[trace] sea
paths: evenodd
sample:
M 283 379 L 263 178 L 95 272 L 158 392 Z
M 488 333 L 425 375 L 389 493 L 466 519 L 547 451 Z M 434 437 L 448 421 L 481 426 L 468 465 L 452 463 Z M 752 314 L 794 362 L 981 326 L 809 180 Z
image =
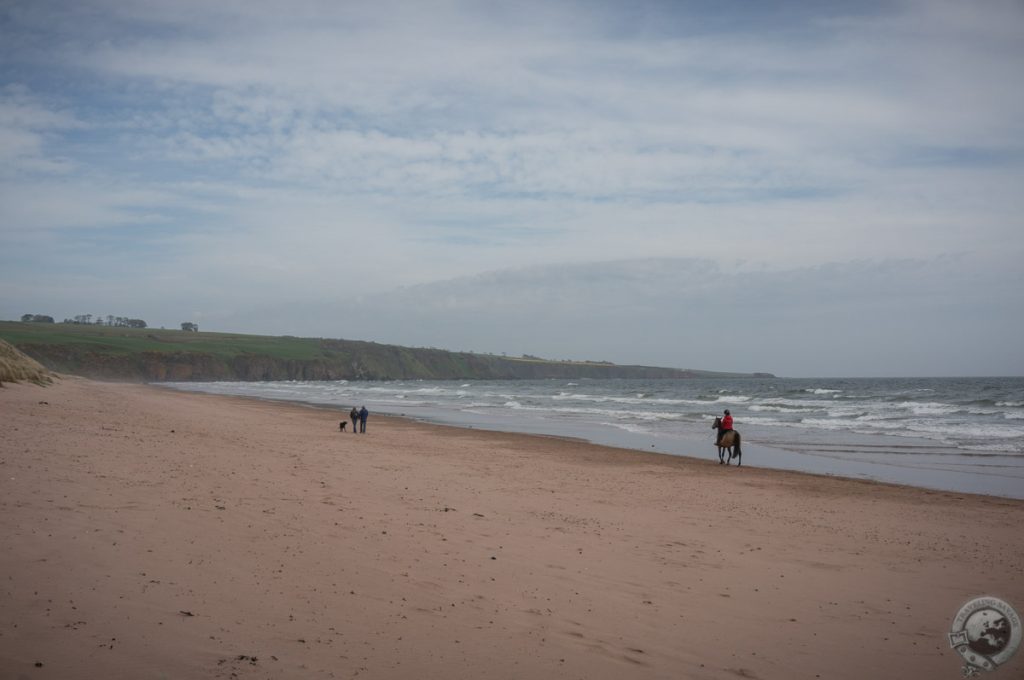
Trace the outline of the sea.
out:
M 338 408 L 342 413 L 365 405 L 371 414 L 367 429 L 372 434 L 374 414 L 386 414 L 461 427 L 577 438 L 615 447 L 718 461 L 712 420 L 729 408 L 742 438 L 742 466 L 782 469 L 904 484 L 925 488 L 1024 499 L 1024 378 L 747 378 L 739 379 L 659 379 L 468 381 L 345 381 L 199 382 L 163 383 L 175 389 L 288 401 Z

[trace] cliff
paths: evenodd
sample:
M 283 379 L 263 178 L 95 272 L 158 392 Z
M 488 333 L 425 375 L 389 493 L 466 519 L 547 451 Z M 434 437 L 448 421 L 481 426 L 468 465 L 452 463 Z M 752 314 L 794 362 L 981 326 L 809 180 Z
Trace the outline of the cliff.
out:
M 618 365 L 600 362 L 552 361 L 389 345 L 358 341 L 157 330 L 140 330 L 57 324 L 0 322 L 0 335 L 50 370 L 100 379 L 155 382 L 166 381 L 198 381 L 453 379 L 643 378 L 750 377 L 746 374 L 715 373 L 683 369 Z

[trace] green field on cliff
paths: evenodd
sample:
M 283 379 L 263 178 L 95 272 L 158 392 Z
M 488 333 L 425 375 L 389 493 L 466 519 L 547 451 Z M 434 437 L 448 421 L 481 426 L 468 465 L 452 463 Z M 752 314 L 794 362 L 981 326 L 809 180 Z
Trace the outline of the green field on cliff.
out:
M 286 336 L 267 336 L 158 329 L 140 329 L 89 324 L 33 323 L 2 321 L 0 325 L 0 337 L 15 345 L 60 345 L 84 347 L 105 353 L 120 353 L 131 354 L 145 351 L 166 352 L 183 351 L 205 353 L 218 356 L 231 357 L 246 353 L 259 354 L 282 359 L 313 359 L 320 356 L 319 340 Z
M 142 381 L 199 380 L 341 380 L 443 379 L 640 378 L 747 377 L 751 374 L 713 372 L 684 369 L 616 365 L 604 362 L 574 361 L 553 361 L 529 357 L 520 358 L 425 348 L 416 348 L 350 340 L 155 329 L 140 329 L 83 324 L 0 321 L 0 337 L 53 371 L 103 379 Z

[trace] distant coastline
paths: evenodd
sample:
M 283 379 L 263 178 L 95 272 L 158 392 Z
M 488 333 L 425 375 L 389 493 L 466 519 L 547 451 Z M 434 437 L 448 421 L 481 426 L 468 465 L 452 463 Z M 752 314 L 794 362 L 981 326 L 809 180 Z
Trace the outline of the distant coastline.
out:
M 770 372 L 737 373 L 678 368 L 615 364 L 604 361 L 551 360 L 525 355 L 519 357 L 392 345 L 354 340 L 255 335 L 75 324 L 0 321 L 0 337 L 52 371 L 99 379 L 140 382 L 188 381 L 351 380 L 426 380 L 609 379 L 774 378 Z

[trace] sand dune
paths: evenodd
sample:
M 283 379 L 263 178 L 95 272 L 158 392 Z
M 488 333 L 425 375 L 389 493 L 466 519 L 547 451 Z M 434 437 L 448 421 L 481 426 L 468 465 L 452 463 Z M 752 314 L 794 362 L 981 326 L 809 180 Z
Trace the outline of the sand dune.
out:
M 0 387 L 6 382 L 29 382 L 39 385 L 49 384 L 52 380 L 52 373 L 40 364 L 4 340 L 0 339 Z

